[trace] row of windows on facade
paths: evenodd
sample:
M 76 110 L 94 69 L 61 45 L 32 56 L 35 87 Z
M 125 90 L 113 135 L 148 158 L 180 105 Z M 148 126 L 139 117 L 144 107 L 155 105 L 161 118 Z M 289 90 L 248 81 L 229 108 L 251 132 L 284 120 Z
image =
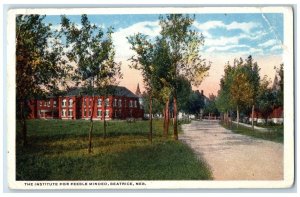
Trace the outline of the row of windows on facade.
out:
M 122 100 L 120 99 L 114 99 L 113 107 L 122 107 Z M 129 107 L 133 107 L 135 108 L 137 107 L 137 103 L 136 99 L 135 101 L 130 100 L 129 103 Z M 73 99 L 69 99 L 68 102 L 68 106 L 71 107 L 73 106 Z M 66 107 L 67 101 L 67 99 L 63 99 L 62 102 L 62 107 Z M 102 100 L 101 98 L 97 100 L 97 104 L 98 106 L 102 106 Z M 45 101 L 44 104 L 44 106 L 46 106 L 50 107 L 50 101 Z M 109 98 L 108 98 L 106 99 L 105 100 L 105 106 L 109 106 Z M 53 101 L 53 107 L 56 107 L 56 101 Z M 89 106 L 91 106 L 92 100 L 91 98 L 89 101 Z M 86 106 L 86 99 L 84 99 L 83 105 Z M 40 106 L 42 106 L 42 101 L 40 101 Z M 125 101 L 125 108 L 126 106 L 126 99 Z
M 116 107 L 122 107 L 122 100 L 120 99 L 114 99 L 113 106 Z M 135 108 L 137 107 L 137 103 L 136 99 L 135 101 L 130 100 L 129 103 L 129 107 L 133 107 Z M 102 106 L 102 99 L 100 98 L 101 99 L 97 99 L 97 106 Z M 68 100 L 64 99 L 63 99 L 62 103 L 62 107 L 66 107 L 67 101 Z M 109 107 L 109 98 L 108 98 L 106 99 L 105 100 L 105 106 Z M 70 107 L 72 107 L 73 103 L 73 101 L 74 100 L 70 99 L 68 101 L 69 102 L 68 105 Z M 84 99 L 83 106 L 85 107 L 87 103 L 86 101 L 88 100 Z M 92 99 L 90 99 L 89 101 L 89 105 L 90 107 L 92 103 Z M 125 108 L 126 106 L 126 99 L 125 101 Z
M 73 117 L 73 110 L 68 110 L 68 117 Z M 101 117 L 102 115 L 102 110 L 97 110 L 97 117 Z M 62 111 L 62 117 L 66 117 L 66 111 L 64 108 Z M 116 109 L 115 112 L 115 116 L 121 115 L 121 110 L 119 110 L 119 113 Z M 105 110 L 105 117 L 109 117 L 109 110 Z M 92 113 L 91 109 L 90 111 L 89 109 L 88 116 L 90 117 Z M 87 117 L 87 112 L 85 109 L 84 114 L 84 115 L 82 116 Z M 132 115 L 132 111 L 130 111 L 131 116 Z

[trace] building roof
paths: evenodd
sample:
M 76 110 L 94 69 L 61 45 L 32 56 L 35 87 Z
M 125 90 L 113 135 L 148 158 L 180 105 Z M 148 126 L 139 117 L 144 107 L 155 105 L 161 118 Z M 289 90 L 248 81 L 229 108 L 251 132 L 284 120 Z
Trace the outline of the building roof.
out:
M 107 88 L 107 95 L 121 96 L 130 97 L 135 97 L 133 98 L 139 97 L 133 93 L 125 87 L 121 86 L 112 86 L 112 85 Z M 91 95 L 92 93 L 91 89 L 90 92 L 87 88 L 77 87 L 73 87 L 75 88 L 71 88 L 62 95 L 68 96 L 72 96 L 87 95 Z M 104 89 L 95 89 L 95 95 L 104 95 L 105 91 Z

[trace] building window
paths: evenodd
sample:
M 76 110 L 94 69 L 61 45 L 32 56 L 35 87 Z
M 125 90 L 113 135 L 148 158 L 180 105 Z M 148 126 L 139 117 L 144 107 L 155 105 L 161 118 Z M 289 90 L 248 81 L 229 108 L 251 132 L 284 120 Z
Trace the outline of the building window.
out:
M 109 117 L 109 110 L 106 110 L 105 113 L 105 117 Z
M 47 106 L 50 107 L 50 101 L 47 101 Z
M 98 106 L 102 106 L 102 100 L 103 99 L 99 98 L 97 104 Z
M 73 111 L 71 110 L 68 111 L 68 116 L 71 117 L 73 116 Z
M 53 101 L 53 107 L 56 107 L 56 103 L 57 105 L 56 101 Z
M 69 107 L 72 107 L 73 101 L 72 99 L 69 99 Z
M 62 110 L 62 117 L 65 117 L 66 115 L 66 110 L 64 110 L 66 109 Z
M 44 106 L 47 106 L 47 102 L 45 100 L 44 102 Z
M 85 108 L 84 113 L 84 117 L 88 116 L 87 115 L 87 112 Z
M 137 108 L 137 101 L 135 99 L 134 103 L 134 107 Z
M 105 106 L 108 107 L 109 105 L 109 98 L 105 99 Z
M 89 99 L 89 107 L 91 107 L 92 103 L 92 99 Z
M 86 100 L 85 97 L 83 103 L 84 107 L 86 107 Z
M 66 107 L 66 99 L 63 99 L 62 103 L 62 107 Z
M 123 100 L 119 99 L 118 104 L 119 107 L 122 107 L 122 101 Z
M 113 106 L 116 107 L 117 105 L 117 99 L 114 99 L 114 103 Z
M 130 100 L 129 105 L 129 107 L 133 107 L 133 102 L 134 101 Z
M 42 106 L 42 101 L 39 101 L 39 105 Z
M 102 110 L 98 109 L 97 112 L 97 117 L 101 117 L 102 115 Z

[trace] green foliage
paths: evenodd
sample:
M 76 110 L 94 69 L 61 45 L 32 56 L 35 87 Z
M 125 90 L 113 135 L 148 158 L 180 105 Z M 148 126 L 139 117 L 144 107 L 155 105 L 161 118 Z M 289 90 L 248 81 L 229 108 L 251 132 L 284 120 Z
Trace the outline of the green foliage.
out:
M 190 94 L 187 102 L 183 109 L 184 112 L 190 114 L 199 115 L 200 111 L 200 109 L 203 109 L 205 104 L 204 101 L 204 96 L 199 93 L 201 92 L 197 91 L 192 91 Z
M 205 105 L 203 114 L 205 115 L 205 116 L 210 114 L 213 115 L 218 116 L 220 114 L 217 108 L 216 103 L 216 96 L 212 94 L 209 97 L 208 103 Z
M 75 121 L 49 120 L 32 120 L 28 122 L 29 142 L 28 147 L 22 149 L 17 142 L 16 153 L 16 176 L 17 180 L 206 180 L 211 179 L 211 174 L 207 165 L 196 157 L 192 151 L 187 145 L 167 139 L 161 137 L 163 128 L 161 121 L 154 121 L 154 137 L 152 145 L 148 142 L 147 137 L 148 132 L 145 129 L 149 123 L 142 121 L 137 121 L 134 123 L 129 123 L 118 121 L 108 122 L 108 136 L 105 140 L 101 137 L 103 134 L 102 130 L 103 124 L 97 120 L 95 123 L 95 138 L 93 146 L 93 151 L 90 155 L 86 151 L 86 147 L 87 129 L 89 126 L 89 121 L 73 120 Z M 18 134 L 21 126 L 17 123 Z
M 70 49 L 65 53 L 70 62 L 76 63 L 77 67 L 74 73 L 73 78 L 77 85 L 81 84 L 92 89 L 90 90 L 94 92 L 94 85 L 99 89 L 115 83 L 117 78 L 121 78 L 120 68 L 120 64 L 114 62 L 115 51 L 112 41 L 113 27 L 108 27 L 106 34 L 101 27 L 95 25 L 90 23 L 86 14 L 81 16 L 81 27 L 72 22 L 65 16 L 61 16 L 61 26 L 62 24 L 61 32 L 66 38 L 66 47 Z
M 51 30 L 51 24 L 45 24 L 44 21 L 45 16 L 35 15 L 18 15 L 16 18 L 16 92 L 17 102 L 39 96 L 45 95 L 50 92 L 55 93 L 58 89 L 58 81 L 61 80 L 63 81 L 70 67 L 62 57 L 63 48 L 60 42 L 60 35 L 56 32 Z

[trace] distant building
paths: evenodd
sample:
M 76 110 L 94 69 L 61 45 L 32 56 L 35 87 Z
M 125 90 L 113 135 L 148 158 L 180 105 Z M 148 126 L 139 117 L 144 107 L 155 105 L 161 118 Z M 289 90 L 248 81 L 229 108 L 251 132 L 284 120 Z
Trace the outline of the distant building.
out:
M 137 85 L 137 88 L 135 94 L 139 99 L 140 108 L 143 109 L 144 102 L 143 99 L 139 86 L 139 82 Z
M 139 118 L 143 118 L 144 112 L 140 105 L 139 97 L 126 88 L 119 86 L 112 86 L 109 88 L 113 89 L 112 93 L 105 97 L 102 95 L 98 94 L 94 97 L 94 101 L 92 96 L 86 93 L 83 88 L 73 88 L 60 96 L 50 96 L 45 99 L 32 99 L 30 102 L 30 106 L 31 112 L 28 118 L 37 119 L 41 118 L 44 119 L 51 119 L 55 118 L 62 119 L 90 119 L 91 115 L 93 119 L 99 120 L 108 119 L 106 120 L 115 119 Z M 94 103 L 94 109 L 93 106 L 93 101 Z

